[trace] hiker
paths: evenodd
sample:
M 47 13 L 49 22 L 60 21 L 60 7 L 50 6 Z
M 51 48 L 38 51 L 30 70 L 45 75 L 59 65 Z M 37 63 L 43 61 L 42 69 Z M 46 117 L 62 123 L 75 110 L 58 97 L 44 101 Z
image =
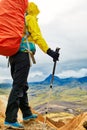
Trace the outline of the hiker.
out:
M 27 50 L 22 48 L 22 43 L 19 50 L 15 55 L 9 57 L 9 59 L 11 67 L 11 75 L 13 79 L 13 84 L 12 89 L 10 93 L 6 110 L 5 114 L 6 114 L 5 122 L 3 123 L 7 126 L 11 126 L 9 127 L 20 129 L 24 129 L 24 126 L 17 121 L 17 116 L 19 108 L 20 108 L 21 111 L 23 116 L 23 120 L 24 122 L 28 122 L 31 119 L 36 119 L 38 115 L 37 114 L 33 114 L 30 108 L 28 100 L 27 91 L 29 87 L 28 88 L 28 83 L 27 81 L 28 75 L 30 68 L 30 60 L 29 55 Z M 27 26 L 29 34 L 28 39 L 29 42 L 37 44 L 43 52 L 44 52 L 53 58 L 54 61 L 57 61 L 59 57 L 59 54 L 56 52 L 50 49 L 48 45 L 42 36 L 37 20 L 37 16 L 39 13 L 40 12 L 36 4 L 32 2 L 29 2 L 28 5 L 27 12 L 25 18 L 25 19 Z M 25 34 L 24 33 L 22 40 L 23 43 L 23 38 L 25 38 Z M 27 45 L 27 49 L 29 49 L 28 47 Z

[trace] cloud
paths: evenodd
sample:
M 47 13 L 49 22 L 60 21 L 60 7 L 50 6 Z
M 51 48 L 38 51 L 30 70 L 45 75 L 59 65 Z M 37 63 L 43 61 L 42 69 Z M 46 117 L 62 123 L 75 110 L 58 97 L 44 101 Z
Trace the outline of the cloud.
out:
M 50 47 L 55 50 L 55 49 L 58 45 L 61 49 L 60 52 L 61 53 L 60 58 L 61 61 L 67 61 L 71 59 L 73 60 L 87 58 L 87 43 L 86 45 L 87 39 L 87 0 L 63 0 L 59 1 L 57 0 L 53 1 L 47 0 L 48 1 L 40 0 L 29 0 L 36 2 L 40 9 L 41 13 L 40 13 L 38 22 L 39 22 L 43 36 L 47 42 L 49 46 Z M 47 56 L 37 47 L 36 57 L 36 61 L 39 63 L 40 63 L 48 62 L 53 61 Z
M 61 78 L 65 78 L 72 77 L 78 77 L 76 78 L 81 77 L 87 76 L 87 69 L 85 68 L 81 68 L 83 69 L 77 70 L 79 71 L 71 70 L 64 71 L 57 75 Z
M 8 69 L 8 59 L 4 56 L 0 56 L 0 67 L 2 68 L 7 67 Z
M 50 47 L 54 49 L 58 46 L 61 48 L 60 53 L 61 51 L 60 59 L 63 61 L 67 61 L 71 59 L 73 60 L 87 58 L 87 43 L 86 45 L 87 39 L 87 10 L 86 5 L 87 7 L 87 1 L 85 0 L 66 0 L 64 3 L 64 0 L 61 1 L 63 2 L 58 2 L 60 3 L 56 5 L 60 8 L 57 9 L 60 10 L 57 14 L 55 18 L 48 24 L 44 25 L 43 23 L 42 27 L 41 25 L 43 33 Z M 66 6 L 64 7 L 64 4 Z M 63 5 L 62 7 L 62 3 Z
M 0 69 L 0 83 L 6 82 L 8 82 L 6 83 L 11 82 L 11 80 L 10 69 L 9 68 L 5 66 L 1 66 Z
M 47 0 L 48 1 L 40 0 L 42 1 L 38 0 L 28 0 L 31 1 L 35 2 L 38 6 L 40 10 L 39 21 L 41 24 L 47 24 L 51 21 L 57 17 L 58 17 L 60 18 L 62 14 L 66 14 L 70 13 L 72 16 L 72 13 L 78 11 L 78 9 L 82 10 L 80 9 L 84 10 L 86 9 L 87 1 L 85 0 L 63 0 L 59 1 L 57 0 L 53 1 Z
M 43 76 L 43 73 L 41 71 L 37 71 L 35 72 L 31 72 L 30 78 L 32 78 L 36 76 L 36 75 L 39 76 Z
M 43 79 L 44 75 L 42 71 L 37 71 L 39 70 L 32 72 L 31 71 L 28 78 L 28 82 L 30 82 L 41 81 Z
M 70 76 L 74 76 L 76 73 L 76 76 L 80 75 L 85 75 L 86 69 L 84 72 L 82 68 L 86 68 L 87 62 L 86 64 L 87 58 L 87 13 L 87 0 L 62 0 L 58 1 L 58 0 L 53 1 L 49 0 L 46 1 L 42 0 L 31 0 L 29 1 L 33 1 L 37 3 L 39 7 L 41 12 L 39 16 L 39 22 L 40 26 L 43 36 L 47 42 L 50 48 L 52 48 L 54 51 L 57 46 L 58 46 L 61 48 L 60 53 L 60 62 L 63 64 L 58 63 L 58 66 L 56 70 L 57 74 L 60 73 L 60 77 L 61 75 L 62 77 L 70 74 Z M 51 73 L 52 73 L 53 64 L 53 60 L 46 54 L 41 51 L 37 45 L 36 56 L 35 54 L 36 62 L 37 62 L 35 66 L 33 65 L 30 72 L 29 77 L 29 81 L 43 80 L 41 79 L 43 79 Z M 0 56 L 0 77 L 2 78 L 10 77 L 10 71 L 9 73 L 10 68 L 7 68 L 7 61 L 6 57 Z M 83 59 L 85 59 L 85 62 L 83 62 L 82 58 Z M 78 60 L 81 61 L 78 65 Z
M 62 62 L 64 63 L 57 62 L 55 71 L 55 75 L 61 77 L 59 78 L 74 77 L 80 77 L 87 76 L 87 60 L 84 60 L 80 61 L 82 60 L 72 61 L 72 60 L 68 62 Z M 28 82 L 42 81 L 53 72 L 53 66 L 54 64 L 52 60 L 50 63 L 44 64 L 46 63 L 42 64 L 44 63 L 41 64 L 37 63 L 36 65 L 32 65 L 32 68 L 31 66 L 28 78 Z M 10 73 L 10 68 L 4 67 L 0 67 L 0 83 L 5 82 L 10 83 L 8 82 L 12 83 L 12 79 Z

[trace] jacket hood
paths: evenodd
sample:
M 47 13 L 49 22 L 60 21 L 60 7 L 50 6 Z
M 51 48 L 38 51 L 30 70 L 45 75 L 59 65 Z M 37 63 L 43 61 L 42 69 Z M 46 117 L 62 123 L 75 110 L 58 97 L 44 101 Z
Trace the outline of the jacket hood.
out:
M 28 5 L 27 12 L 30 16 L 31 15 L 37 16 L 40 12 L 37 5 L 33 2 L 29 2 Z

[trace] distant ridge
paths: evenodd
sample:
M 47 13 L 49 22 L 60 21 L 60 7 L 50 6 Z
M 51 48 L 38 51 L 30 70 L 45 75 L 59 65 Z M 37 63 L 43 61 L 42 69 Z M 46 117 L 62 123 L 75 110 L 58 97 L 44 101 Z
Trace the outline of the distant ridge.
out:
M 69 86 L 74 87 L 78 85 L 81 86 L 85 86 L 87 89 L 87 76 L 79 78 L 69 77 L 71 78 L 60 78 L 56 76 L 54 76 L 54 81 L 53 82 L 54 86 L 58 85 L 59 86 L 67 86 L 65 85 Z M 49 76 L 44 79 L 46 80 L 35 82 L 29 82 L 29 84 L 34 85 L 49 85 L 51 81 L 52 75 L 50 74 Z M 0 88 L 8 88 L 12 86 L 10 83 L 1 83 L 0 86 Z
M 71 78 L 60 78 L 56 76 L 54 76 L 54 79 L 53 84 L 56 85 L 62 86 L 69 85 L 75 85 L 73 86 L 78 85 L 87 85 L 87 76 L 79 78 L 69 77 Z M 30 82 L 30 84 L 39 84 L 46 85 L 50 84 L 52 76 L 51 74 L 46 78 L 45 79 L 45 80 L 38 82 Z
M 0 83 L 0 88 L 10 88 L 11 86 L 11 84 L 9 83 Z

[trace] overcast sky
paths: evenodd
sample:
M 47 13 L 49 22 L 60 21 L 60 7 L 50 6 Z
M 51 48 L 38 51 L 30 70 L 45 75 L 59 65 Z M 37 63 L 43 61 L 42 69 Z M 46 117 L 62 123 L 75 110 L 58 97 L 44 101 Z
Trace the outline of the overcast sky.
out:
M 58 64 L 62 63 L 67 62 L 67 63 L 75 61 L 74 63 L 79 60 L 83 61 L 87 61 L 87 0 L 45 0 L 28 0 L 36 2 L 40 10 L 40 14 L 38 15 L 39 21 L 39 23 L 43 36 L 47 42 L 49 46 L 50 47 L 55 50 L 55 48 L 59 46 L 61 48 L 60 53 L 60 63 Z M 53 63 L 51 58 L 45 54 L 37 47 L 37 51 L 35 56 L 36 58 L 37 64 L 32 67 L 30 75 L 30 81 L 42 79 L 46 76 L 51 72 Z M 86 64 L 85 66 L 80 66 L 79 70 L 73 67 L 70 69 L 71 68 L 66 69 L 67 67 L 68 66 L 63 67 L 59 74 L 60 77 L 62 77 L 77 76 L 75 77 L 83 76 L 87 75 L 87 71 Z M 7 60 L 3 57 L 0 57 L 0 75 L 2 75 L 0 79 L 4 77 L 4 78 L 7 77 L 9 68 L 8 70 L 6 67 Z M 47 69 L 46 70 L 46 65 L 49 68 Z M 5 66 L 5 68 L 2 72 L 2 67 L 3 69 Z M 79 63 L 82 65 L 81 62 Z M 3 74 L 6 73 L 6 75 Z M 51 63 L 51 67 L 50 65 Z
M 43 1 L 37 0 L 32 0 L 35 1 L 37 4 L 38 2 L 39 9 L 40 7 L 41 12 L 39 16 L 39 23 L 43 33 L 43 35 L 47 41 L 49 45 L 49 46 L 53 47 L 54 50 L 56 47 L 57 46 L 61 47 L 61 60 L 70 60 L 72 56 L 72 59 L 80 59 L 87 58 L 87 43 L 86 45 L 87 39 L 87 0 L 60 0 L 62 1 L 56 0 L 52 1 L 48 0 L 47 1 L 41 0 Z

